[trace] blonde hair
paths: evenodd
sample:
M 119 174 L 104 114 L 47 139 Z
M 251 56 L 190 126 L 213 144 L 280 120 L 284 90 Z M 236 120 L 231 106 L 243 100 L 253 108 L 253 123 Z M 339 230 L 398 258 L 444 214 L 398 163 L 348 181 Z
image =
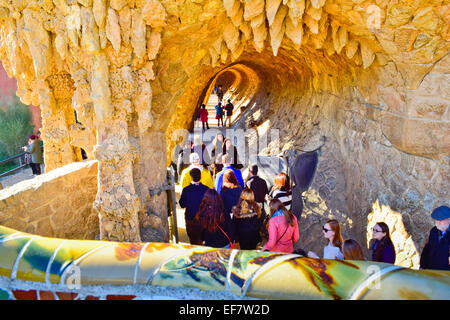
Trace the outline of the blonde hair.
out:
M 236 217 L 242 216 L 244 217 L 250 213 L 252 211 L 255 213 L 251 214 L 249 215 L 252 216 L 256 213 L 257 217 L 259 218 L 261 214 L 261 208 L 259 204 L 255 202 L 254 198 L 254 194 L 252 190 L 249 188 L 245 188 L 241 193 L 241 195 L 237 205 L 233 208 L 233 215 Z

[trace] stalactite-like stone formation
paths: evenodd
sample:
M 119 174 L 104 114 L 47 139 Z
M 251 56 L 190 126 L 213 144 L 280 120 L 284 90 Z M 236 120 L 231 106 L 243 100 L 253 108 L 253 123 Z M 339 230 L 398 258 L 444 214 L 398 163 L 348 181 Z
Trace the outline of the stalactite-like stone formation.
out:
M 268 45 L 276 56 L 281 46 L 291 47 L 297 50 L 308 46 L 324 50 L 328 55 L 343 54 L 348 58 L 350 63 L 368 68 L 372 65 L 378 55 L 387 55 L 391 60 L 405 63 L 429 64 L 438 60 L 441 54 L 432 50 L 439 47 L 448 49 L 449 31 L 449 1 L 424 1 L 412 3 L 393 3 L 389 1 L 311 0 L 229 0 L 196 1 L 188 0 L 182 2 L 151 0 L 147 1 L 107 0 L 71 1 L 66 0 L 26 1 L 14 1 L 2 0 L 0 4 L 0 18 L 2 22 L 2 37 L 1 56 L 9 75 L 18 78 L 20 96 L 25 102 L 37 101 L 39 87 L 36 83 L 52 74 L 65 71 L 72 75 L 75 71 L 74 61 L 80 62 L 87 72 L 86 76 L 90 75 L 89 56 L 103 50 L 112 51 L 113 59 L 122 59 L 122 63 L 131 64 L 133 69 L 143 69 L 145 62 L 156 59 L 161 43 L 161 33 L 172 21 L 171 16 L 179 19 L 186 25 L 217 18 L 221 34 L 210 42 L 210 62 L 213 66 L 237 60 L 242 52 L 252 47 L 260 52 Z

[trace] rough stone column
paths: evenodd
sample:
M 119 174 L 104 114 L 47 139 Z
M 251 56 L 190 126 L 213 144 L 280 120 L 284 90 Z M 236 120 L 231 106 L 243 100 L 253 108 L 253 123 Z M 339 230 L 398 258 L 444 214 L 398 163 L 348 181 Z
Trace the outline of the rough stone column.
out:
M 100 238 L 104 240 L 127 241 L 140 241 L 138 214 L 140 206 L 140 202 L 134 187 L 132 162 L 135 154 L 128 140 L 128 133 L 126 120 L 108 118 L 97 122 L 97 128 L 98 143 L 95 147 L 94 152 L 95 158 L 99 160 L 99 170 L 98 175 L 99 187 L 96 199 L 94 203 L 94 208 L 99 212 L 100 226 Z
M 167 199 L 167 194 L 165 190 L 158 194 L 150 193 L 150 189 L 157 190 L 167 182 L 166 159 L 166 141 L 165 132 L 153 127 L 154 120 L 152 113 L 152 89 L 149 81 L 154 80 L 154 75 L 152 69 L 152 63 L 146 63 L 131 73 L 133 75 L 126 78 L 132 78 L 134 82 L 134 93 L 131 99 L 132 103 L 137 119 L 129 123 L 130 127 L 130 139 L 140 146 L 138 154 L 134 164 L 134 182 L 142 204 L 143 204 L 139 213 L 140 231 L 142 241 L 169 241 L 167 211 L 168 206 Z
M 69 127 L 75 123 L 75 116 L 71 104 L 71 100 L 73 93 L 73 82 L 68 74 L 57 74 L 48 77 L 46 81 L 42 81 L 39 92 L 43 128 L 41 130 L 41 137 L 44 142 L 44 160 L 46 172 L 73 162 L 82 160 L 80 149 L 76 147 L 71 146 L 69 136 Z
M 94 57 L 91 79 L 91 94 L 95 111 L 97 134 L 97 144 L 94 149 L 94 156 L 99 162 L 98 182 L 99 187 L 94 207 L 99 212 L 100 226 L 100 238 L 104 240 L 129 241 L 140 241 L 138 214 L 140 202 L 135 190 L 133 178 L 133 162 L 136 156 L 136 150 L 129 141 L 128 132 L 127 116 L 131 110 L 125 100 L 114 96 L 114 105 L 110 88 L 110 72 L 107 57 L 101 52 Z
M 74 80 L 75 90 L 72 100 L 72 105 L 76 112 L 78 122 L 74 124 L 70 127 L 70 141 L 73 146 L 78 146 L 84 150 L 88 159 L 93 159 L 93 149 L 96 144 L 96 130 L 94 118 L 94 108 L 92 99 L 90 95 L 91 93 L 91 89 L 88 77 L 88 72 L 76 62 L 74 66 L 75 71 L 71 74 Z
M 136 185 L 139 190 L 140 198 L 146 203 L 143 209 L 139 214 L 141 236 L 143 241 L 169 241 L 167 212 L 168 204 L 166 191 L 156 194 L 150 195 L 149 189 L 155 190 L 167 182 L 166 165 L 166 143 L 165 132 L 149 131 L 140 139 L 142 148 L 137 162 L 135 166 L 135 181 Z

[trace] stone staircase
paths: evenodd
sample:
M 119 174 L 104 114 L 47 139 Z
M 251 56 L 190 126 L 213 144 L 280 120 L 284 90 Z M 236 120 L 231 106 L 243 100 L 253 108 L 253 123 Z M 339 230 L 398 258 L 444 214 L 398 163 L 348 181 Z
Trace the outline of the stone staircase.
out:
M 208 112 L 208 124 L 210 128 L 218 128 L 218 121 L 215 117 L 216 113 L 215 107 L 218 103 L 218 98 L 216 94 L 212 92 L 206 104 L 206 108 Z M 226 104 L 228 99 L 230 99 L 234 105 L 235 102 L 233 100 L 233 95 L 228 90 L 224 95 L 222 102 L 222 104 Z M 195 127 L 202 127 L 201 121 L 197 120 L 196 119 L 196 123 Z M 234 111 L 233 114 L 233 122 L 235 118 L 235 112 Z M 225 120 L 226 116 L 224 115 L 223 120 L 225 124 Z M 236 109 L 236 104 L 235 106 L 235 111 Z M 224 112 L 225 114 L 225 109 Z

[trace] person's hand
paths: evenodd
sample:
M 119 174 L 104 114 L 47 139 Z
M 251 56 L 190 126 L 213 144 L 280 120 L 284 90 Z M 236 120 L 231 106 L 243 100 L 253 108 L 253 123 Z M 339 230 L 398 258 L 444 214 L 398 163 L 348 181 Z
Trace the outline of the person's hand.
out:
M 319 259 L 319 257 L 315 252 L 309 251 L 307 255 L 310 259 L 311 258 Z

